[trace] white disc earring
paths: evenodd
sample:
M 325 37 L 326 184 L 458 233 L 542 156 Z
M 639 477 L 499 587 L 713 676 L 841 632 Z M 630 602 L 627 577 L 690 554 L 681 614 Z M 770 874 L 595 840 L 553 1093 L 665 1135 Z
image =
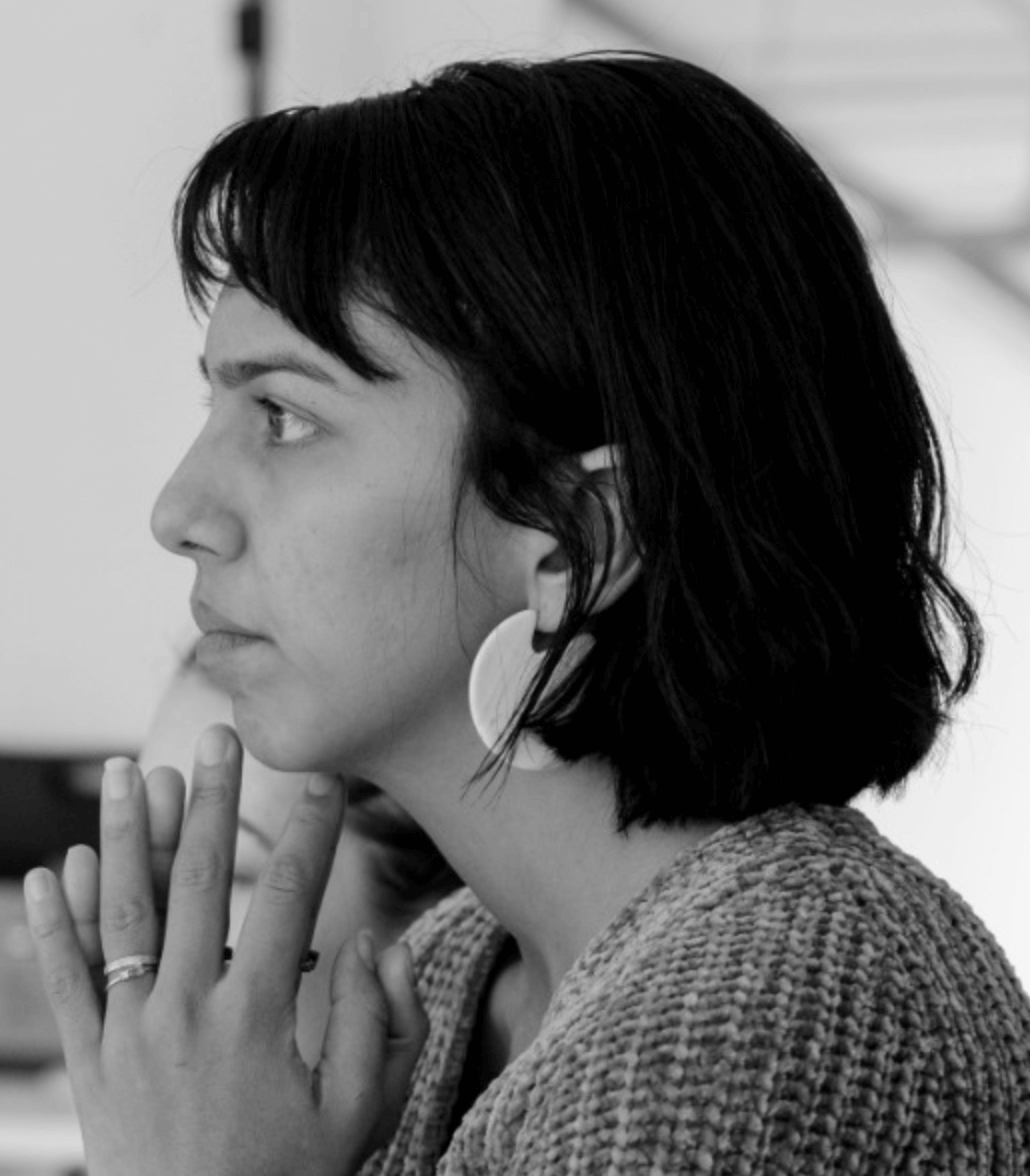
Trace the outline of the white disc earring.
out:
M 473 723 L 481 739 L 490 751 L 497 750 L 546 656 L 546 651 L 535 652 L 532 642 L 537 623 L 537 613 L 527 608 L 507 618 L 490 632 L 480 647 L 472 664 L 469 682 L 469 705 Z M 535 733 L 523 732 L 515 743 L 512 767 L 539 772 L 562 761 Z M 584 635 L 571 640 L 550 682 L 557 683 L 572 670 L 592 644 L 592 639 Z

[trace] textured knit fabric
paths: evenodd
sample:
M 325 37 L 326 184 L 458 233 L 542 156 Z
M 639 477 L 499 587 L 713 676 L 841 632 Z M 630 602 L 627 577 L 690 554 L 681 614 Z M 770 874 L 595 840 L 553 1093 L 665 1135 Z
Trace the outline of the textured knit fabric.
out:
M 426 915 L 408 933 L 432 1029 L 394 1142 L 370 1159 L 361 1176 L 424 1176 L 429 1173 L 528 1176 L 712 1174 L 1030 1176 L 1030 1003 L 998 945 L 969 907 L 948 886 L 884 838 L 864 815 L 850 808 L 789 806 L 723 828 L 670 865 L 593 940 L 558 987 L 538 1038 L 483 1093 L 447 1139 L 466 1048 L 504 932 L 468 890 L 458 892 Z

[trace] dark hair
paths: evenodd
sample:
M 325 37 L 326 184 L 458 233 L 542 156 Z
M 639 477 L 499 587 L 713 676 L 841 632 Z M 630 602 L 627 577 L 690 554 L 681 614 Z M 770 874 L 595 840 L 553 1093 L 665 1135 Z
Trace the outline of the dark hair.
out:
M 354 335 L 347 308 L 363 300 L 451 361 L 468 394 L 469 417 L 462 474 L 499 516 L 558 535 L 573 563 L 573 592 L 540 680 L 519 720 L 567 758 L 600 757 L 615 769 L 617 827 L 708 818 L 735 820 L 786 802 L 843 804 L 870 785 L 886 795 L 922 760 L 977 674 L 984 636 L 974 611 L 945 574 L 946 494 L 940 446 L 921 393 L 878 292 L 859 233 L 827 177 L 784 128 L 733 87 L 698 67 L 657 55 L 615 52 L 534 63 L 504 61 L 456 63 L 406 90 L 333 106 L 282 111 L 232 128 L 212 145 L 186 182 L 177 207 L 177 244 L 188 297 L 204 308 L 217 284 L 231 277 L 366 379 L 389 379 Z M 643 567 L 638 579 L 611 608 L 590 613 L 595 541 L 574 491 L 571 458 L 604 443 L 620 447 L 620 501 Z M 543 688 L 569 639 L 585 629 L 596 641 L 575 672 L 544 697 Z

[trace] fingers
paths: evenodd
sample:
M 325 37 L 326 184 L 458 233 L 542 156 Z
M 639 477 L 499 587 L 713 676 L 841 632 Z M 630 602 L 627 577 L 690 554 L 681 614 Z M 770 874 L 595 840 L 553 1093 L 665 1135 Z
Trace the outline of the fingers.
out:
M 57 879 L 51 871 L 40 868 L 29 873 L 24 883 L 27 921 L 35 942 L 37 955 L 48 999 L 56 1020 L 66 1058 L 81 1071 L 94 1058 L 102 1036 L 102 1022 L 98 997 L 93 989 L 88 966 L 78 941 L 74 922 Z
M 348 1123 L 349 1132 L 363 1131 L 363 1142 L 369 1149 L 382 1145 L 393 1132 L 404 1105 L 413 1070 L 427 1038 L 429 1026 L 416 989 L 409 950 L 405 944 L 394 944 L 376 964 L 373 941 L 365 930 L 343 948 L 334 966 L 331 987 L 331 1007 L 323 1053 L 318 1069 L 324 1111 Z
M 104 959 L 108 963 L 127 956 L 158 954 L 160 946 L 160 926 L 154 904 L 151 879 L 147 807 L 143 778 L 138 768 L 131 760 L 120 757 L 107 761 L 102 785 L 100 831 L 101 851 L 100 886 L 100 934 Z M 153 975 L 145 975 L 110 989 L 109 1002 L 139 1000 L 148 994 L 153 985 Z
M 156 768 L 146 777 L 145 788 L 154 905 L 158 921 L 158 944 L 163 933 L 163 921 L 166 908 L 171 865 L 177 847 L 182 821 L 185 786 L 180 773 L 170 768 Z M 82 952 L 92 975 L 95 989 L 102 993 L 104 957 L 100 928 L 100 864 L 96 853 L 90 846 L 78 845 L 68 850 L 61 877 L 61 884 Z M 161 954 L 159 945 L 154 954 Z
M 167 909 L 172 865 L 178 846 L 182 827 L 186 788 L 181 772 L 169 767 L 156 767 L 146 775 L 145 785 L 147 804 L 154 899 L 159 918 L 163 922 Z
M 391 1135 L 406 1100 L 413 1070 L 428 1038 L 429 1021 L 417 991 L 410 949 L 406 943 L 400 941 L 387 949 L 379 959 L 378 974 L 385 993 L 390 1013 L 389 1034 L 382 1082 L 387 1123 L 381 1125 Z
M 210 986 L 221 977 L 223 967 L 222 954 L 228 931 L 229 900 L 236 841 L 242 750 L 233 729 L 221 724 L 208 728 L 198 742 L 188 810 L 172 866 L 160 985 L 167 979 L 176 991 Z
M 292 1006 L 299 977 L 299 966 L 307 951 L 341 831 L 346 801 L 345 785 L 333 776 L 311 775 L 306 788 L 292 808 L 286 827 L 258 877 L 235 949 L 231 972 L 266 1007 L 280 1009 Z
M 92 969 L 103 965 L 103 953 L 100 934 L 99 914 L 100 910 L 99 894 L 100 878 L 99 860 L 95 851 L 89 846 L 77 845 L 68 849 L 62 873 L 62 885 L 67 906 L 75 928 L 77 938 L 88 966 Z

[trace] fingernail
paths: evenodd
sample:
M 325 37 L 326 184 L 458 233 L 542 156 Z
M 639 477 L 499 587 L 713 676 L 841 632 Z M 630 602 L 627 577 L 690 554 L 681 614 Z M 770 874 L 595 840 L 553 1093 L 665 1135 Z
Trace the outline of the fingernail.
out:
M 204 731 L 197 745 L 196 753 L 198 762 L 205 766 L 215 766 L 222 762 L 227 756 L 229 748 L 229 742 L 225 732 L 220 727 L 212 727 Z
M 335 777 L 326 773 L 313 773 L 308 777 L 307 788 L 309 794 L 319 797 L 323 797 L 329 795 L 336 783 Z
M 364 929 L 358 932 L 357 939 L 357 950 L 360 957 L 369 970 L 374 972 L 376 970 L 375 947 L 374 940 L 371 934 L 368 930 Z
M 51 893 L 51 879 L 48 871 L 44 869 L 37 869 L 32 871 L 26 876 L 25 885 L 27 896 L 34 901 L 42 901 Z
M 416 986 L 416 980 L 411 949 L 405 941 L 402 945 L 402 954 L 404 971 L 409 986 L 414 989 Z
M 112 800 L 123 800 L 130 794 L 135 765 L 132 760 L 124 757 L 115 757 L 105 761 L 104 786 L 107 797 Z

